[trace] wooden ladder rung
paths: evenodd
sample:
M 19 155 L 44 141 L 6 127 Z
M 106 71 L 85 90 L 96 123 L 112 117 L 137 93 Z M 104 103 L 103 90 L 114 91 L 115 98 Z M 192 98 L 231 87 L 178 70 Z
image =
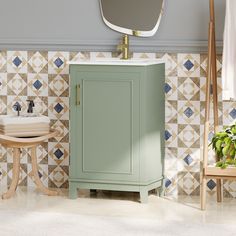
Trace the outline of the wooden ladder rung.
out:
M 206 177 L 211 176 L 216 176 L 212 178 L 217 178 L 218 175 L 219 179 L 221 177 L 229 178 L 233 177 L 231 178 L 236 178 L 236 167 L 228 167 L 225 169 L 219 168 L 221 167 L 207 166 L 204 170 L 204 174 Z

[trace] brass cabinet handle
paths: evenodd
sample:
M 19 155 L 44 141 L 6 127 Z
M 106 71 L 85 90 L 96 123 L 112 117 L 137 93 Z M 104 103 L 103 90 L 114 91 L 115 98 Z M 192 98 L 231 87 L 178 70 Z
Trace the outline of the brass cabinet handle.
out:
M 76 105 L 79 106 L 80 104 L 80 84 L 76 85 Z

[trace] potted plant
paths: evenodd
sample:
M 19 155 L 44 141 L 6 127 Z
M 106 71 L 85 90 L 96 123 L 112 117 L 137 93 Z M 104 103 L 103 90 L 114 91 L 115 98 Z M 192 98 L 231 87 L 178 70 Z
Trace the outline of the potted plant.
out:
M 222 131 L 219 132 L 214 135 L 210 144 L 215 152 L 219 160 L 216 164 L 216 167 L 220 167 L 223 169 L 227 168 L 229 166 L 235 166 L 236 168 L 236 123 L 233 125 L 225 127 Z

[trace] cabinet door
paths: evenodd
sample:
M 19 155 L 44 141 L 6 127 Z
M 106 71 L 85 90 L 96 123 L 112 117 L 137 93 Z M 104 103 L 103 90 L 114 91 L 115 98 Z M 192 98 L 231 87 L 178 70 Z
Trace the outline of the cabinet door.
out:
M 71 108 L 71 145 L 71 172 L 72 178 L 76 178 L 92 180 L 121 181 L 138 181 L 139 177 L 139 96 L 140 73 L 126 73 L 103 71 L 82 71 L 78 70 L 74 72 L 71 87 L 72 91 L 71 101 L 74 105 Z M 77 94 L 75 94 L 77 86 Z M 80 101 L 75 102 L 76 99 Z

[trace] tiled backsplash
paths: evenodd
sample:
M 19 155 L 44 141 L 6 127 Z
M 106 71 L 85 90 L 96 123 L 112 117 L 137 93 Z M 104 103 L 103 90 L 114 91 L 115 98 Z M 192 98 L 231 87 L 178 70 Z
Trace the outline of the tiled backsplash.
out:
M 34 99 L 36 106 L 36 111 L 49 116 L 53 124 L 61 133 L 60 137 L 51 140 L 38 149 L 37 153 L 40 169 L 40 176 L 44 184 L 50 187 L 68 188 L 69 141 L 69 68 L 66 62 L 69 60 L 77 60 L 101 57 L 113 57 L 112 53 L 102 52 L 58 52 L 36 51 L 0 51 L 0 114 L 12 113 L 12 107 L 15 102 L 20 102 L 25 111 L 27 106 L 26 102 L 27 98 Z M 166 146 L 165 168 L 166 182 L 165 180 L 166 194 L 175 196 L 179 194 L 194 195 L 199 195 L 199 172 L 200 148 L 202 141 L 204 114 L 205 89 L 207 58 L 205 54 L 180 54 L 134 53 L 132 57 L 139 58 L 163 58 L 166 62 L 166 83 L 165 87 L 166 99 L 166 130 L 165 134 Z M 10 182 L 12 174 L 12 160 L 11 151 L 1 147 L 0 158 L 0 186 L 7 186 Z M 30 157 L 27 150 L 23 150 L 21 164 L 21 176 L 20 185 L 32 186 Z M 230 102 L 220 102 L 220 112 L 221 120 L 225 124 L 232 123 L 236 118 L 236 102 Z M 224 191 L 226 196 L 236 196 L 236 182 L 228 181 L 224 183 Z M 219 82 L 219 91 L 221 95 L 220 79 L 221 69 L 221 56 L 219 56 L 217 61 Z M 215 182 L 211 180 L 207 183 L 209 190 L 209 194 L 215 194 Z

